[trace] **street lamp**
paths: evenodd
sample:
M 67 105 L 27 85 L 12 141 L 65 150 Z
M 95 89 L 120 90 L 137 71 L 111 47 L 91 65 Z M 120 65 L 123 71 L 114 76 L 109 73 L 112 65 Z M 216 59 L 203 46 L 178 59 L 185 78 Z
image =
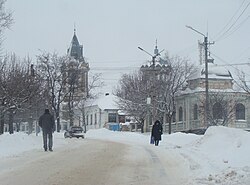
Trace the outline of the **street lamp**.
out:
M 155 55 L 150 54 L 150 53 L 143 49 L 144 48 L 139 47 L 137 48 L 151 56 L 152 58 L 153 67 L 155 67 L 155 58 L 160 55 L 160 53 L 164 51 L 164 49 L 159 52 L 158 53 L 157 45 L 155 50 L 155 52 L 156 50 Z
M 209 124 L 207 123 L 208 119 L 208 109 L 209 105 L 208 88 L 208 57 L 207 53 L 208 49 L 208 40 L 207 36 L 193 28 L 194 27 L 189 26 L 185 26 L 188 28 L 203 36 L 204 37 L 204 41 L 203 45 L 204 43 L 205 55 L 205 111 L 204 124 Z

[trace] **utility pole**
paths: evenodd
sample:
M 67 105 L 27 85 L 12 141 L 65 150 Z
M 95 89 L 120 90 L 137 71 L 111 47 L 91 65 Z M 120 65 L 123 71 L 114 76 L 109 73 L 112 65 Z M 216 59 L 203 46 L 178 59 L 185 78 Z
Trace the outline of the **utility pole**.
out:
M 205 53 L 205 104 L 204 121 L 204 126 L 208 126 L 209 125 L 208 122 L 209 106 L 209 96 L 208 91 L 209 87 L 208 82 L 208 45 L 214 44 L 214 42 L 212 43 L 208 43 L 208 37 L 202 33 L 198 31 L 190 26 L 185 26 L 188 28 L 203 36 L 204 38 L 204 44 L 203 42 Z
M 204 36 L 204 41 L 205 57 L 205 108 L 204 123 L 207 127 L 208 125 L 208 116 L 209 106 L 209 102 L 208 87 L 209 89 L 208 84 L 208 54 L 207 56 L 208 48 L 208 40 L 207 36 Z

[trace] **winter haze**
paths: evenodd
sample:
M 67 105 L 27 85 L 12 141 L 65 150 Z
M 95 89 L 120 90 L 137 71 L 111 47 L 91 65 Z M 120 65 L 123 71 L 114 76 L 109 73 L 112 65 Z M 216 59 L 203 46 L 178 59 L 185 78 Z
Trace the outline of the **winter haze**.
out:
M 101 1 L 93 0 L 89 1 L 85 0 L 45 0 L 41 1 L 27 0 L 23 1 L 17 0 L 8 0 L 6 4 L 6 8 L 13 11 L 14 23 L 10 29 L 5 32 L 4 49 L 7 52 L 14 52 L 19 56 L 29 56 L 35 60 L 35 56 L 41 53 L 40 51 L 56 52 L 61 55 L 65 54 L 72 38 L 75 24 L 77 37 L 84 48 L 84 55 L 88 60 L 90 67 L 90 73 L 103 73 L 103 79 L 107 85 L 103 91 L 111 91 L 111 87 L 115 85 L 121 74 L 130 72 L 137 69 L 148 60 L 151 60 L 151 57 L 137 48 L 139 46 L 152 54 L 157 39 L 159 48 L 169 52 L 170 55 L 179 55 L 183 57 L 188 57 L 192 61 L 198 63 L 199 53 L 197 41 L 204 37 L 185 27 L 187 25 L 191 26 L 206 35 L 208 33 L 209 41 L 216 43 L 210 47 L 211 55 L 217 64 L 242 63 L 248 62 L 248 54 L 250 50 L 248 32 L 250 26 L 249 21 L 249 2 L 242 0 L 207 0 L 203 1 L 195 0 L 178 0 L 174 1 L 170 0 L 128 0 L 124 1 L 110 0 Z

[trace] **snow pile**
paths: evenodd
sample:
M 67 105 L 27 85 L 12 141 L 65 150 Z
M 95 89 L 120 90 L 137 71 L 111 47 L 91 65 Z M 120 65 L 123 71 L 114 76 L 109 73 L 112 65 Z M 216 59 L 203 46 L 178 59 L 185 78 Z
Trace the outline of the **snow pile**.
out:
M 245 165 L 246 164 L 250 164 L 250 157 L 245 154 L 250 154 L 250 149 L 248 141 L 250 141 L 250 133 L 243 130 L 224 127 L 210 127 L 205 134 L 200 140 L 198 140 L 195 147 L 206 153 L 209 153 L 209 157 L 212 159 L 216 160 L 215 163 L 218 163 L 222 162 L 227 163 L 235 167 L 241 167 Z
M 189 145 L 183 146 L 181 153 L 183 157 L 187 160 L 191 173 L 197 183 L 205 182 L 208 184 L 248 184 L 250 177 L 250 133 L 239 129 L 237 129 L 218 126 L 216 127 L 209 127 L 204 136 L 200 138 L 196 141 Z
M 14 157 L 20 155 L 24 152 L 30 151 L 36 149 L 43 150 L 43 144 L 42 135 L 41 133 L 37 136 L 34 134 L 29 135 L 25 133 L 21 132 L 17 132 L 11 135 L 7 132 L 2 135 L 0 135 L 0 149 L 1 147 L 0 154 L 0 158 L 3 157 Z M 63 139 L 63 134 L 61 133 L 56 133 L 53 135 L 54 137 L 55 148 L 56 147 L 64 146 L 67 142 Z
M 29 138 L 28 135 L 24 133 L 16 133 L 11 135 L 7 133 L 6 133 L 0 136 L 0 145 L 2 149 L 0 153 L 0 157 L 13 156 L 14 156 L 21 153 L 22 152 L 28 151 L 33 149 L 37 149 L 39 145 L 41 148 L 41 142 L 40 137 L 35 137 L 32 135 L 31 134 Z
M 163 138 L 164 146 L 166 146 L 166 149 L 170 149 L 173 148 L 173 149 L 177 148 L 181 148 L 185 146 L 189 146 L 193 144 L 195 142 L 203 136 L 189 133 L 184 133 L 178 132 L 170 135 L 164 135 Z

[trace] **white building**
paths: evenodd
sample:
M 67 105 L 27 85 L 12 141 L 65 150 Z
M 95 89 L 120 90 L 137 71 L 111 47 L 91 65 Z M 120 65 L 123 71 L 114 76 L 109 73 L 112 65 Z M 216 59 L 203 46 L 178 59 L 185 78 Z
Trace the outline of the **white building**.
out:
M 85 123 L 87 126 L 87 130 L 92 128 L 96 128 L 109 127 L 109 125 L 115 124 L 119 124 L 119 112 L 118 114 L 119 109 L 115 102 L 117 101 L 117 97 L 113 95 L 107 93 L 96 100 L 88 101 L 85 106 L 84 113 L 85 111 Z
M 240 90 L 235 88 L 234 80 L 230 72 L 224 68 L 211 63 L 209 63 L 208 70 L 209 104 L 209 109 L 208 122 L 211 124 L 223 124 L 230 127 L 241 128 L 241 129 L 250 130 L 250 113 L 249 94 Z M 172 123 L 172 131 L 188 131 L 205 128 L 209 125 L 204 124 L 205 100 L 205 74 L 204 65 L 200 65 L 192 76 L 187 82 L 187 88 L 180 93 L 176 98 L 176 114 L 175 118 Z

